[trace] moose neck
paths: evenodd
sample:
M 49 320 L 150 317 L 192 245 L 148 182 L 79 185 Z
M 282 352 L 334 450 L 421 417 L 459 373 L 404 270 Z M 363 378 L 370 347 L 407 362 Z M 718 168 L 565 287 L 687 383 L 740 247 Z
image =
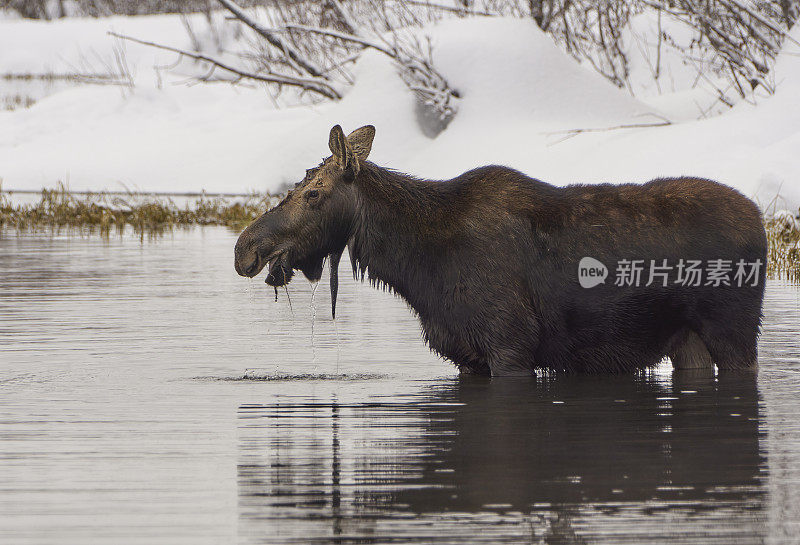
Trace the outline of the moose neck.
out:
M 371 282 L 384 285 L 403 297 L 419 312 L 423 312 L 425 303 L 431 297 L 423 297 L 421 286 L 428 294 L 437 283 L 436 264 L 438 260 L 435 241 L 447 231 L 445 210 L 450 183 L 420 180 L 365 162 L 355 181 L 358 198 L 352 235 L 348 244 L 354 273 L 363 278 L 367 276 Z

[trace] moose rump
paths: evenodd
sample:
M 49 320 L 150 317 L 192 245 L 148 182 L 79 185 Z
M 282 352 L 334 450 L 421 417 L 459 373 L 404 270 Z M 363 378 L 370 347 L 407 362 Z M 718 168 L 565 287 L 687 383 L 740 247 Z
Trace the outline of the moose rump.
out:
M 349 250 L 354 276 L 387 286 L 406 301 L 418 315 L 429 346 L 468 374 L 527 375 L 536 369 L 587 372 L 621 372 L 652 366 L 668 355 L 676 367 L 755 368 L 763 297 L 767 241 L 757 205 L 731 188 L 709 180 L 693 178 L 658 179 L 642 184 L 555 187 L 503 166 L 480 167 L 447 181 L 422 180 L 367 162 L 375 133 L 373 126 L 361 127 L 346 137 L 337 124 L 328 137 L 332 155 L 310 170 L 280 204 L 257 219 L 241 234 L 235 248 L 235 266 L 238 273 L 252 278 L 268 265 L 267 284 L 286 285 L 298 269 L 314 281 L 321 277 L 325 257 L 330 260 L 332 299 L 335 304 L 337 264 L 345 248 Z M 687 272 L 697 273 L 701 275 L 687 282 Z

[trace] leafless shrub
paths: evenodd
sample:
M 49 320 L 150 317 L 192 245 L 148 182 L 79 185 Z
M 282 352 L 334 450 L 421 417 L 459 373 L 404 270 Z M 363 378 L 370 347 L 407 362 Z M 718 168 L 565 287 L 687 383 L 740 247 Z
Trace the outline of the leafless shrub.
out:
M 345 3 L 340 0 L 325 0 L 321 2 L 271 2 L 265 9 L 247 10 L 232 0 L 217 0 L 218 4 L 230 12 L 231 16 L 249 30 L 249 51 L 227 51 L 218 40 L 215 52 L 205 52 L 195 30 L 185 19 L 194 51 L 165 46 L 136 37 L 115 35 L 121 38 L 172 51 L 183 57 L 197 61 L 206 67 L 197 78 L 202 81 L 218 81 L 222 79 L 233 82 L 249 79 L 265 82 L 278 93 L 286 86 L 328 99 L 341 97 L 341 89 L 354 82 L 349 66 L 366 49 L 372 49 L 391 58 L 396 65 L 401 76 L 441 130 L 455 113 L 458 95 L 433 65 L 430 41 L 414 30 L 429 20 L 402 2 L 386 2 L 379 0 L 359 0 Z
M 599 1 L 544 0 L 540 2 L 532 1 L 531 4 L 541 3 L 548 6 L 547 10 L 542 10 L 546 15 L 539 26 L 550 34 L 572 55 L 580 60 L 587 60 L 599 73 L 621 88 L 627 85 L 628 77 L 627 60 L 621 40 L 621 33 L 632 14 L 636 13 L 636 3 L 621 0 Z
M 642 0 L 645 6 L 662 11 L 698 30 L 698 45 L 715 53 L 708 62 L 707 70 L 724 76 L 730 82 L 741 98 L 749 98 L 757 87 L 771 94 L 775 85 L 770 76 L 770 69 L 792 24 L 796 18 L 797 2 L 769 0 L 748 1 L 744 0 Z
M 750 99 L 757 88 L 771 94 L 776 84 L 770 79 L 770 69 L 789 29 L 800 13 L 800 0 L 466 0 L 462 2 L 415 0 L 189 0 L 179 1 L 76 0 L 87 14 L 205 11 L 211 41 L 184 19 L 192 44 L 191 51 L 172 50 L 204 66 L 199 81 L 237 81 L 252 79 L 267 83 L 276 95 L 288 87 L 322 99 L 336 99 L 353 80 L 351 66 L 364 49 L 373 49 L 392 58 L 408 87 L 416 94 L 430 117 L 438 121 L 440 130 L 456 114 L 458 94 L 434 65 L 430 42 L 418 30 L 421 26 L 444 18 L 502 16 L 530 18 L 572 57 L 589 64 L 614 84 L 631 90 L 628 61 L 623 37 L 630 18 L 646 11 L 664 13 L 696 30 L 698 38 L 687 48 L 676 44 L 666 29 L 659 29 L 659 41 L 679 50 L 688 63 L 697 64 L 698 74 L 713 74 L 715 86 L 721 77 L 726 83 L 718 89 L 720 100 L 731 106 L 730 89 L 742 99 Z M 242 49 L 242 39 L 232 51 L 212 15 L 214 6 L 226 9 L 239 28 L 247 29 L 247 47 Z M 43 0 L 5 0 L 5 5 L 34 17 L 48 16 L 54 5 Z
M 213 0 L 56 0 L 0 0 L 0 9 L 5 8 L 13 10 L 24 18 L 37 19 L 50 19 L 68 16 L 79 16 L 100 17 L 112 15 L 135 15 L 169 13 L 182 13 L 205 12 L 212 4 Z M 242 0 L 242 5 L 247 7 L 266 4 L 269 0 Z
M 621 41 L 623 30 L 633 16 L 648 10 L 663 12 L 697 30 L 697 39 L 689 48 L 681 51 L 687 63 L 697 64 L 699 73 L 712 74 L 727 81 L 741 99 L 749 99 L 757 87 L 768 93 L 774 92 L 774 83 L 770 78 L 770 69 L 790 29 L 800 14 L 800 0 L 498 0 L 472 1 L 464 10 L 421 0 L 414 0 L 414 3 L 454 16 L 495 15 L 530 17 L 575 59 L 589 63 L 599 72 L 619 87 L 628 87 L 628 63 L 625 46 Z M 666 43 L 675 43 L 666 28 L 660 37 Z M 727 88 L 718 90 L 721 98 L 731 105 L 726 98 Z
M 402 3 L 428 8 L 429 14 L 438 12 L 440 16 L 459 17 L 484 16 L 498 16 L 532 18 L 541 29 L 551 35 L 555 42 L 578 61 L 590 63 L 598 72 L 620 87 L 627 86 L 628 68 L 621 37 L 623 29 L 631 16 L 641 11 L 642 7 L 638 0 L 480 0 L 470 2 L 468 7 L 454 7 L 424 0 L 410 0 Z
M 230 0 L 217 0 L 262 37 L 271 47 L 261 53 L 263 67 L 278 63 L 284 69 L 290 69 L 304 75 L 325 79 L 335 84 L 347 84 L 353 81 L 347 65 L 358 56 L 363 49 L 372 49 L 388 56 L 394 61 L 402 78 L 423 104 L 431 110 L 444 126 L 455 113 L 458 94 L 432 64 L 430 41 L 422 39 L 408 28 L 419 26 L 430 19 L 422 19 L 417 12 L 401 2 L 391 3 L 375 0 L 345 3 L 339 0 L 326 0 L 322 2 L 274 2 L 266 12 L 268 26 L 257 22 Z

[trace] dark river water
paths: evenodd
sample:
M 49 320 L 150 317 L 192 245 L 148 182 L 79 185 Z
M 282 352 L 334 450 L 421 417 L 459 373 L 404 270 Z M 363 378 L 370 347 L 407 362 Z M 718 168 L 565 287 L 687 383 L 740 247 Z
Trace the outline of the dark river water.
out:
M 777 282 L 768 285 L 759 377 L 673 375 L 667 366 L 636 376 L 459 380 L 450 364 L 432 356 L 422 343 L 418 323 L 399 299 L 351 280 L 343 259 L 337 321 L 331 321 L 327 277 L 315 288 L 299 276 L 277 299 L 264 281 L 239 278 L 232 269 L 235 234 L 219 227 L 176 232 L 154 240 L 1 232 L 0 237 L 0 544 L 69 544 L 512 543 L 528 544 L 651 543 L 799 543 L 800 529 L 800 290 Z

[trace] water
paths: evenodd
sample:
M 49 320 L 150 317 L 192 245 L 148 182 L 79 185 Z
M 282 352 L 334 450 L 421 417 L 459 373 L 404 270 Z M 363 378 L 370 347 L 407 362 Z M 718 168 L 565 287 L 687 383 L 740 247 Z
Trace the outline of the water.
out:
M 262 280 L 243 280 L 232 271 L 235 234 L 219 227 L 182 231 L 151 241 L 5 232 L 0 239 L 0 543 L 160 543 L 527 543 L 800 543 L 800 341 L 800 290 L 777 282 L 769 286 L 758 381 L 740 376 L 673 376 L 667 368 L 638 376 L 541 379 L 459 380 L 451 366 L 431 355 L 422 343 L 417 321 L 398 299 L 351 280 L 343 262 L 336 325 L 331 321 L 326 274 L 312 301 L 312 287 L 299 276 L 289 287 L 292 311 L 282 290 L 277 301 Z

